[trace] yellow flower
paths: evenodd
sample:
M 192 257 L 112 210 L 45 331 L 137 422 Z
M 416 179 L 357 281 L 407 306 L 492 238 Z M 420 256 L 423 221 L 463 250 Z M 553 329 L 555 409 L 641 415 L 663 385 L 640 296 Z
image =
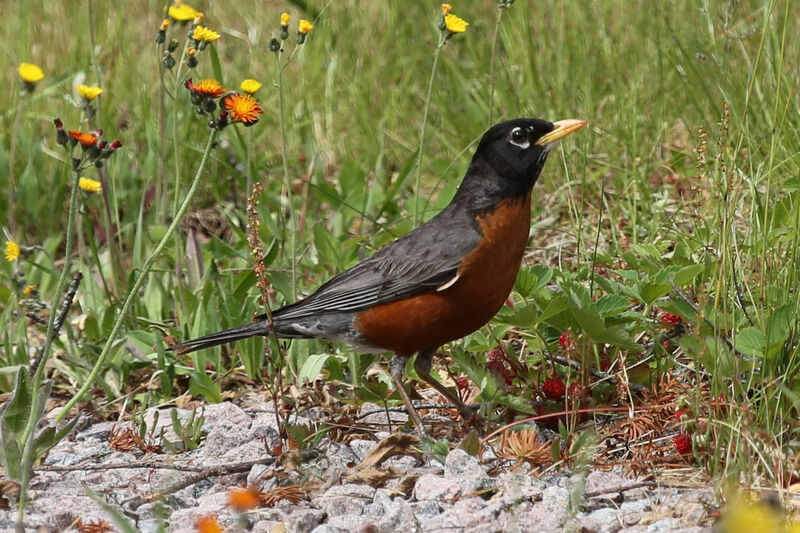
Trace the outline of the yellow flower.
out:
M 36 290 L 36 286 L 34 285 L 28 285 L 24 287 L 23 291 L 23 295 L 28 296 L 32 295 Z
M 282 13 L 280 19 L 280 23 L 281 27 L 288 27 L 288 26 L 290 19 L 290 15 L 291 14 L 283 12 L 285 13 Z
M 208 28 L 200 26 L 197 26 L 194 30 L 193 34 L 193 38 L 198 41 L 202 41 L 207 43 L 212 42 L 220 38 L 220 34 Z
M 12 241 L 6 241 L 5 245 L 6 245 L 4 254 L 5 258 L 8 262 L 12 262 L 18 259 L 20 255 L 21 251 L 19 245 Z
M 161 31 L 165 31 L 169 28 L 170 24 L 170 20 L 167 18 L 168 19 L 163 19 L 161 24 L 160 29 Z
M 299 34 L 305 35 L 309 33 L 310 31 L 314 29 L 314 26 L 309 21 L 305 19 L 301 19 L 299 23 L 298 30 Z
M 192 25 L 196 26 L 200 25 L 204 17 L 204 13 L 197 11 L 194 16 Z
M 452 6 L 451 5 L 447 3 L 442 3 L 441 6 L 442 12 L 444 16 L 448 15 L 451 11 L 452 10 Z
M 466 29 L 469 24 L 464 20 L 453 14 L 447 14 L 444 20 L 446 29 L 452 34 L 465 32 Z
M 257 92 L 262 87 L 262 83 L 254 79 L 247 79 L 241 82 L 240 87 L 242 91 L 251 95 Z
M 78 185 L 83 190 L 87 192 L 94 193 L 100 192 L 102 190 L 102 186 L 101 182 L 93 179 L 84 177 L 80 177 Z
M 242 95 L 234 93 L 228 96 L 223 99 L 223 104 L 226 110 L 230 113 L 232 121 L 237 122 L 242 122 L 246 126 L 250 126 L 258 122 L 258 115 L 263 114 L 263 111 L 260 106 L 258 101 L 253 97 L 249 95 Z
M 175 5 L 169 7 L 168 12 L 169 17 L 175 20 L 180 21 L 186 21 L 193 20 L 197 12 L 195 9 L 185 4 L 180 3 L 176 3 Z
M 75 87 L 78 93 L 81 97 L 87 101 L 92 101 L 98 96 L 102 94 L 103 90 L 102 88 L 95 86 L 89 86 L 80 84 Z
M 21 78 L 27 83 L 35 83 L 39 81 L 44 78 L 44 73 L 42 69 L 38 66 L 34 64 L 24 62 L 19 65 L 18 72 Z

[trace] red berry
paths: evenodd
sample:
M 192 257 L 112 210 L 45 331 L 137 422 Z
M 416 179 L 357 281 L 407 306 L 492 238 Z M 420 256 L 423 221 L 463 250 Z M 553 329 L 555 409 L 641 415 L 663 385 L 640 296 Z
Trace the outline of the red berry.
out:
M 679 324 L 682 320 L 680 316 L 670 313 L 664 312 L 660 315 L 659 319 L 662 324 L 666 326 L 670 326 Z
M 514 374 L 511 370 L 507 368 L 502 359 L 489 359 L 487 355 L 486 368 L 504 381 L 507 385 L 511 385 Z
M 579 382 L 575 381 L 569 384 L 568 393 L 571 398 L 576 400 L 584 396 L 585 390 L 583 386 Z
M 457 378 L 456 381 L 457 387 L 461 390 L 462 390 L 467 388 L 469 384 L 469 380 L 465 377 L 460 377 L 462 378 Z
M 720 394 L 714 398 L 712 398 L 711 403 L 712 408 L 716 413 L 721 414 L 727 414 L 727 404 L 725 398 L 723 394 Z
M 687 408 L 681 408 L 683 409 L 678 409 L 675 413 L 675 418 L 679 420 L 680 420 L 683 415 L 691 416 L 691 411 Z
M 546 379 L 542 387 L 542 391 L 545 397 L 551 400 L 562 400 L 566 391 L 566 387 L 562 379 L 557 377 L 551 377 Z
M 497 361 L 502 361 L 506 359 L 505 354 L 502 348 L 498 346 L 489 351 L 486 356 L 487 363 Z
M 568 352 L 574 350 L 576 346 L 575 337 L 570 328 L 559 336 L 559 344 L 563 350 Z
M 688 434 L 684 433 L 680 433 L 674 437 L 673 441 L 675 448 L 679 454 L 684 455 L 691 454 L 692 450 L 691 438 Z

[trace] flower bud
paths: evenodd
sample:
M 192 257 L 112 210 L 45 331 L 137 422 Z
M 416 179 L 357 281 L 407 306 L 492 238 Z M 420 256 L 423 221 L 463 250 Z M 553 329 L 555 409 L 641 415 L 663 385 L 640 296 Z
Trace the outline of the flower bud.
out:
M 273 37 L 270 41 L 269 44 L 269 50 L 272 52 L 276 52 L 280 51 L 281 47 L 281 44 L 279 40 Z
M 203 101 L 203 107 L 206 112 L 211 113 L 216 110 L 217 105 L 215 101 L 212 99 L 208 98 Z
M 224 129 L 228 124 L 228 112 L 224 110 L 220 112 L 219 118 L 218 118 L 216 127 L 220 130 Z
M 179 44 L 178 40 L 176 39 L 172 39 L 169 44 L 167 48 L 169 52 L 174 52 L 177 48 Z
M 163 67 L 168 70 L 170 70 L 175 66 L 176 62 L 172 55 L 168 54 L 166 54 L 162 62 Z

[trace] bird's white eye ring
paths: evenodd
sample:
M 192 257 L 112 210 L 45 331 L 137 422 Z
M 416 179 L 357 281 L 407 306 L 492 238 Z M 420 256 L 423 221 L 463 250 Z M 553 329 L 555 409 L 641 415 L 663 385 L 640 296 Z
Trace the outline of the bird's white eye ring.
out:
M 509 138 L 509 142 L 514 145 L 520 148 L 525 149 L 529 147 L 530 143 L 528 136 L 526 132 L 523 128 L 517 127 L 511 131 Z

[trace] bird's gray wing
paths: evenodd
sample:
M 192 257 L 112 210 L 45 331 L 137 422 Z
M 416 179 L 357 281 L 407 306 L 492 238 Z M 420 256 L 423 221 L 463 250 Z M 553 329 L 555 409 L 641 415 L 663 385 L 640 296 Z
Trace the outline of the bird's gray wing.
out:
M 463 259 L 478 245 L 480 234 L 474 219 L 449 207 L 425 224 L 326 282 L 314 293 L 305 299 L 274 312 L 273 317 L 283 319 L 293 319 L 329 312 L 355 312 L 377 305 L 390 302 L 441 286 L 454 279 Z

